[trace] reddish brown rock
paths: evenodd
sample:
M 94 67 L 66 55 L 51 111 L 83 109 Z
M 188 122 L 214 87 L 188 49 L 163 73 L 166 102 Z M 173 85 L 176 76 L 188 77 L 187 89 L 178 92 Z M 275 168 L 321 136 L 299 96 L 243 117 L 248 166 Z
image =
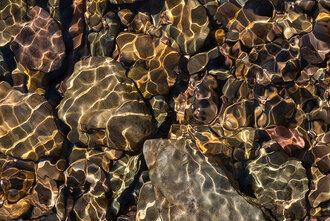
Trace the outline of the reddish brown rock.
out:
M 266 129 L 267 132 L 269 136 L 279 144 L 288 154 L 292 154 L 293 151 L 297 149 L 303 149 L 305 145 L 305 142 L 303 138 L 299 136 L 299 135 L 295 129 L 285 128 L 287 127 L 281 126 L 277 126 L 277 127 Z
M 62 38 L 62 34 L 57 23 L 53 19 L 45 10 L 37 6 L 36 6 L 28 11 L 27 15 L 30 20 L 18 26 L 17 30 L 18 32 L 15 36 L 10 46 L 11 49 L 21 64 L 26 66 L 31 69 L 45 72 L 49 72 L 60 68 L 62 64 L 62 61 L 65 55 L 65 46 Z

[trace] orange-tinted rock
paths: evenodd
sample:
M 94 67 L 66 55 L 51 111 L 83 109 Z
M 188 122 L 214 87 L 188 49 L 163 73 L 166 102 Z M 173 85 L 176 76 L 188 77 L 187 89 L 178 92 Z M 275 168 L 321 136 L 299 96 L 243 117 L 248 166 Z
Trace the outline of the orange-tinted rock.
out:
M 27 6 L 26 8 L 26 3 L 22 0 L 2 0 L 0 4 L 0 45 L 1 47 L 5 45 L 10 42 L 12 37 L 15 32 L 16 27 L 22 22 L 24 21 L 24 15 L 26 12 Z
M 90 57 L 76 63 L 74 72 L 69 78 L 66 83 L 67 89 L 64 94 L 64 97 L 59 106 L 59 118 L 69 125 L 71 129 L 68 135 L 68 139 L 73 143 L 80 142 L 85 145 L 90 147 L 99 146 L 119 150 L 134 151 L 138 149 L 145 139 L 153 133 L 152 117 L 148 108 L 142 99 L 135 86 L 133 81 L 126 77 L 125 70 L 121 64 L 110 58 L 104 57 Z
M 117 37 L 116 41 L 118 45 L 119 57 L 120 61 L 131 62 L 136 62 L 131 67 L 127 75 L 131 79 L 136 83 L 137 87 L 145 98 L 149 98 L 155 95 L 164 95 L 169 93 L 169 88 L 175 83 L 177 75 L 175 69 L 178 65 L 180 58 L 180 54 L 171 47 L 163 42 L 164 38 L 158 38 L 143 34 L 138 34 L 127 32 L 122 32 Z
M 164 21 L 160 22 L 166 25 L 165 28 L 166 37 L 175 41 L 180 48 L 181 52 L 189 55 L 193 54 L 199 50 L 202 46 L 206 38 L 210 31 L 210 27 L 209 20 L 206 9 L 196 0 L 179 0 L 181 1 L 165 0 L 165 10 L 161 15 Z
M 105 11 L 107 7 L 108 3 L 108 1 L 106 0 L 87 0 L 85 4 L 86 10 L 84 14 L 85 19 L 88 30 L 90 30 L 99 31 L 102 26 L 102 18 Z
M 58 129 L 52 111 L 51 107 L 43 97 L 35 93 L 24 94 L 14 89 L 6 82 L 2 81 L 0 84 L 0 120 L 1 124 L 0 143 L 0 151 L 5 154 L 21 159 L 37 161 L 40 157 L 47 156 L 55 157 L 60 154 L 64 137 L 62 133 Z

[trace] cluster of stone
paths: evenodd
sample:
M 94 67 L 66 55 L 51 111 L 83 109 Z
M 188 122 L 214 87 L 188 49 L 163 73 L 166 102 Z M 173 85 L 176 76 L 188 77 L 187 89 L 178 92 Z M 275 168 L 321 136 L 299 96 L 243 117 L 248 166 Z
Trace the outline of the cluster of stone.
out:
M 216 221 L 297 220 L 324 221 L 330 218 L 330 61 L 330 2 L 325 0 L 70 0 L 0 0 L 0 220 L 83 220 L 154 221 L 163 220 Z

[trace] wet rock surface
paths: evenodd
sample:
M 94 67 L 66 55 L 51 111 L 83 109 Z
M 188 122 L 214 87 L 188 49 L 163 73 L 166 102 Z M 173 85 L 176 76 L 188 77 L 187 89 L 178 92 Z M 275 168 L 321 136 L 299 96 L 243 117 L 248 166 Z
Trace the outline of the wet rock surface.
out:
M 249 161 L 247 164 L 247 168 L 252 178 L 252 187 L 259 203 L 272 211 L 275 217 L 278 217 L 282 220 L 289 219 L 298 220 L 303 218 L 306 214 L 306 209 L 305 196 L 308 190 L 308 181 L 305 169 L 300 161 L 290 158 L 282 151 L 275 151 L 267 150 L 268 145 L 276 145 L 276 143 L 272 144 L 266 142 L 261 150 L 260 156 L 254 160 Z M 268 149 L 274 148 L 273 146 Z
M 17 26 L 22 22 L 24 21 L 24 16 L 26 12 L 26 3 L 22 0 L 6 0 L 1 2 L 0 9 L 0 28 L 1 32 L 0 45 L 3 46 L 10 42 L 12 36 L 14 33 L 16 25 Z
M 231 185 L 223 170 L 219 167 L 214 159 L 206 157 L 199 151 L 192 141 L 187 139 L 173 140 L 165 140 L 157 139 L 145 141 L 143 153 L 149 170 L 149 175 L 156 199 L 149 202 L 140 202 L 143 204 L 151 204 L 155 201 L 154 205 L 159 212 L 159 219 L 183 220 L 264 220 L 262 213 L 260 209 L 249 204 Z M 145 208 L 141 208 L 138 202 L 138 207 L 137 220 L 149 220 L 146 218 L 155 214 L 148 214 L 148 210 L 153 210 L 150 208 L 144 212 Z M 147 192 L 149 184 L 148 182 L 146 188 L 140 193 L 139 198 L 147 198 L 153 194 Z
M 330 103 L 330 61 L 329 33 L 330 3 L 325 0 L 86 0 L 0 0 L 0 220 L 41 220 L 45 221 L 104 220 L 132 221 L 137 220 L 280 220 L 329 220 L 330 214 Z
M 125 70 L 121 64 L 110 58 L 100 57 L 90 57 L 76 63 L 74 73 L 66 80 L 67 88 L 62 101 L 59 105 L 59 117 L 70 126 L 71 130 L 68 135 L 68 139 L 73 143 L 80 142 L 85 145 L 92 146 L 102 146 L 114 149 L 133 151 L 153 132 L 152 117 L 140 94 L 138 92 L 133 81 L 125 76 Z
M 4 81 L 0 83 L 1 99 L 0 103 L 1 115 L 1 153 L 25 160 L 29 160 L 38 161 L 38 159 L 44 156 L 57 156 L 60 154 L 63 141 L 65 137 L 58 129 L 52 112 L 51 107 L 43 97 L 35 93 L 24 94 L 12 88 L 7 82 Z
M 57 23 L 53 19 L 45 10 L 37 6 L 35 6 L 27 12 L 27 17 L 32 20 L 21 24 L 17 28 L 18 32 L 11 43 L 11 49 L 20 63 L 27 66 L 28 68 L 45 72 L 49 72 L 60 68 L 65 54 L 65 46 L 62 37 L 62 35 Z

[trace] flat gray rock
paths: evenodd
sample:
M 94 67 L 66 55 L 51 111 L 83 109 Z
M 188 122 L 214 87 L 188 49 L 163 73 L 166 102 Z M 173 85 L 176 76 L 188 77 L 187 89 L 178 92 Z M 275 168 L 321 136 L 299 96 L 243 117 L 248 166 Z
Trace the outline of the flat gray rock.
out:
M 223 170 L 218 166 L 213 158 L 208 158 L 202 154 L 191 140 L 185 139 L 176 140 L 172 139 L 156 139 L 152 140 L 147 140 L 144 144 L 143 152 L 149 171 L 150 180 L 154 188 L 150 188 L 150 183 L 144 183 L 149 186 L 143 187 L 139 197 L 137 216 L 137 220 L 156 220 L 159 218 L 162 220 L 208 220 L 264 220 L 262 212 L 259 208 L 255 207 L 247 202 L 231 185 Z M 158 207 L 159 217 L 157 217 L 157 211 L 151 207 Z M 153 212 L 152 216 L 147 212 Z M 155 193 L 150 193 L 153 189 Z M 149 198 L 150 202 L 146 202 Z M 154 219 L 149 218 L 154 217 Z

